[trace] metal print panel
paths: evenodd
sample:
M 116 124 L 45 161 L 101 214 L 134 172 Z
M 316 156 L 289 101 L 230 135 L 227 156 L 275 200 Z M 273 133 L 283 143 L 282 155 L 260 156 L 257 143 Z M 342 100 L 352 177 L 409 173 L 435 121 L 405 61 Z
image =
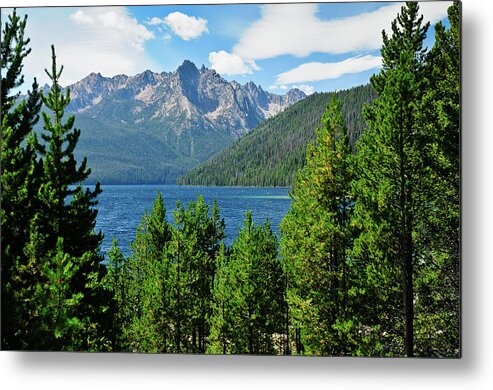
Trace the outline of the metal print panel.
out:
M 2 130 L 1 199 L 1 345 L 3 350 L 92 351 L 164 353 L 460 358 L 460 3 L 455 0 L 401 3 L 381 2 L 5 8 L 1 9 L 1 116 Z

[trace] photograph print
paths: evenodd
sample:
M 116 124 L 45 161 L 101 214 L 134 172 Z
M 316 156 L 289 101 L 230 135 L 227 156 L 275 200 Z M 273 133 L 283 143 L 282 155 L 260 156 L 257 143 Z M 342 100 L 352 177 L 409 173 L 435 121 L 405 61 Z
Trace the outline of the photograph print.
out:
M 457 0 L 416 2 L 335 2 L 271 4 L 236 4 L 1 8 L 1 349 L 20 351 L 68 351 L 185 354 L 461 358 L 461 227 L 460 189 L 461 3 Z

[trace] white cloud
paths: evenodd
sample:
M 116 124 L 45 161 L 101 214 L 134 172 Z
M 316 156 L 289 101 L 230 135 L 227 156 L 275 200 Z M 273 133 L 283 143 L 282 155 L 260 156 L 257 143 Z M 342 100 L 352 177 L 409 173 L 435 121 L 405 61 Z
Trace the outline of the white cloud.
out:
M 239 56 L 234 54 L 229 53 L 223 50 L 222 50 L 218 52 L 213 52 L 209 53 L 208 59 L 211 65 L 212 69 L 216 70 L 218 73 L 226 75 L 240 75 L 251 74 L 255 70 L 260 70 L 253 60 L 246 61 Z
M 140 51 L 144 50 L 144 44 L 146 41 L 154 38 L 154 34 L 146 29 L 143 25 L 139 24 L 137 20 L 129 15 L 125 8 L 121 7 L 113 7 L 111 8 L 87 8 L 84 10 L 79 10 L 69 17 L 74 24 L 83 28 L 87 27 L 91 28 L 97 26 L 105 30 L 109 34 L 120 34 L 121 38 L 126 40 L 131 47 Z
M 286 90 L 289 88 L 285 85 L 277 85 L 273 84 L 268 87 L 268 89 L 273 91 L 276 90 Z
M 144 23 L 148 25 L 156 25 L 163 24 L 163 20 L 157 17 L 151 17 L 153 18 L 148 18 Z
M 189 16 L 180 12 L 174 12 L 167 15 L 161 22 L 166 25 L 177 35 L 184 40 L 189 40 L 198 38 L 204 33 L 208 33 L 207 24 L 207 19 Z M 155 19 L 154 17 L 151 21 Z
M 276 76 L 276 83 L 281 84 L 287 84 L 318 81 L 338 78 L 344 74 L 357 73 L 368 70 L 381 67 L 381 57 L 367 55 L 354 57 L 338 62 L 325 63 L 315 62 L 306 63 Z
M 272 4 L 262 6 L 262 17 L 248 28 L 233 49 L 233 53 L 241 57 L 255 60 L 270 58 L 286 54 L 300 57 L 304 57 L 316 52 L 335 54 L 377 49 L 381 47 L 381 33 L 383 29 L 390 31 L 390 24 L 400 10 L 402 4 L 385 5 L 374 11 L 340 19 L 324 20 L 318 18 L 316 14 L 318 9 L 317 4 Z M 433 23 L 445 17 L 451 2 L 442 1 L 420 2 L 420 10 L 425 16 L 425 20 L 429 20 Z
M 51 66 L 50 45 L 55 44 L 58 65 L 64 65 L 64 69 L 61 79 L 61 85 L 68 85 L 78 81 L 92 72 L 100 72 L 107 77 L 122 73 L 130 75 L 149 69 L 160 69 L 154 61 L 144 50 L 145 43 L 154 38 L 154 34 L 148 30 L 133 17 L 125 7 L 89 7 L 76 10 L 66 7 L 60 8 L 39 8 L 26 10 L 29 15 L 26 34 L 31 38 L 32 53 L 25 60 L 24 71 L 26 75 L 26 83 L 30 84 L 33 77 L 37 77 L 38 81 L 41 85 L 49 81 L 43 70 Z M 50 23 L 45 22 L 50 19 Z
M 74 22 L 75 23 L 83 25 L 83 24 L 88 25 L 92 25 L 96 22 L 94 18 L 83 11 L 79 10 L 69 16 L 70 20 Z

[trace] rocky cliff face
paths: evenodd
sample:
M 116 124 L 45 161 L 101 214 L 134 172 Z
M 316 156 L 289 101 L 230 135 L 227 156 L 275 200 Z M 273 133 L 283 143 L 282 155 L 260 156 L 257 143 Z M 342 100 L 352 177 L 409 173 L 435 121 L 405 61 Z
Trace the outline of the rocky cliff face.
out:
M 199 69 L 191 61 L 185 61 L 175 72 L 154 73 L 149 70 L 134 76 L 119 75 L 111 78 L 104 77 L 100 74 L 92 73 L 80 81 L 70 87 L 71 93 L 71 103 L 68 109 L 73 112 L 82 113 L 96 119 L 107 121 L 121 122 L 129 125 L 159 127 L 165 132 L 173 131 L 178 137 L 192 128 L 206 132 L 220 132 L 237 138 L 247 132 L 263 120 L 280 112 L 306 95 L 298 89 L 293 89 L 283 96 L 267 92 L 252 82 L 242 85 L 234 81 L 228 82 L 213 70 L 208 69 L 203 66 Z

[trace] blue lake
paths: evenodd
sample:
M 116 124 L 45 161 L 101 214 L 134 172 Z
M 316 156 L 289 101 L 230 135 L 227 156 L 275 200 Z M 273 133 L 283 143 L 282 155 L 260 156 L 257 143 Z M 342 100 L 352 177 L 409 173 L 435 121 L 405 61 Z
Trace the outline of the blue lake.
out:
M 255 223 L 263 223 L 268 218 L 274 231 L 279 233 L 279 224 L 290 207 L 291 200 L 288 194 L 289 188 L 220 187 L 194 187 L 171 185 L 103 185 L 103 192 L 99 197 L 98 213 L 96 231 L 101 230 L 105 236 L 102 249 L 106 254 L 111 246 L 113 238 L 117 238 L 120 248 L 127 256 L 130 252 L 130 243 L 135 237 L 136 230 L 146 209 L 150 211 L 158 191 L 162 193 L 167 211 L 167 218 L 171 223 L 173 218 L 173 211 L 178 200 L 187 207 L 189 202 L 197 200 L 198 195 L 202 195 L 205 201 L 211 206 L 215 198 L 220 209 L 221 217 L 225 219 L 226 229 L 226 244 L 230 245 L 237 236 L 239 229 L 242 225 L 246 211 L 252 210 Z

